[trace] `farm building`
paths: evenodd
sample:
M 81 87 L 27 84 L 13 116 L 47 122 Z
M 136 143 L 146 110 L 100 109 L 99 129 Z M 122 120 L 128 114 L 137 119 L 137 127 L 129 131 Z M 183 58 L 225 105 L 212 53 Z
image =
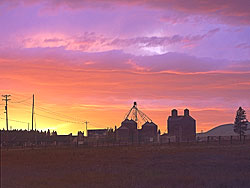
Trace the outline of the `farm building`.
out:
M 133 120 L 125 119 L 121 124 L 121 125 L 116 131 L 116 140 L 119 140 L 121 142 L 128 142 L 137 143 L 138 141 L 138 135 L 137 122 L 136 122 Z
M 138 103 L 134 102 L 134 106 L 130 109 L 126 116 L 124 121 L 122 122 L 120 127 L 115 131 L 116 137 L 116 141 L 121 142 L 126 142 L 139 143 L 137 142 L 144 143 L 150 143 L 157 142 L 159 141 L 159 137 L 158 126 L 154 123 L 152 121 L 148 116 L 137 108 L 137 104 Z M 141 129 L 138 129 L 138 121 L 139 115 L 144 123 Z
M 169 116 L 167 121 L 168 127 L 167 126 L 168 132 L 168 136 L 176 136 L 176 140 L 182 142 L 195 141 L 196 135 L 196 123 L 195 119 L 192 118 L 189 113 L 189 110 L 187 109 L 184 110 L 184 115 L 178 115 L 178 111 L 175 109 L 173 109 L 171 115 L 172 116 Z

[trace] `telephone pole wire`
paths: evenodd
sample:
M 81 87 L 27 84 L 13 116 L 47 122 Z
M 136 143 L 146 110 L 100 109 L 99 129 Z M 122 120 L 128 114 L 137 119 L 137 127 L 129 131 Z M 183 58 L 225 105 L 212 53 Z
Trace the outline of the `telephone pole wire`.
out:
M 6 102 L 5 108 L 6 118 L 6 124 L 7 132 L 9 130 L 8 127 L 8 101 L 12 99 L 8 99 L 8 97 L 12 96 L 10 95 L 2 95 L 3 99 L 2 100 Z

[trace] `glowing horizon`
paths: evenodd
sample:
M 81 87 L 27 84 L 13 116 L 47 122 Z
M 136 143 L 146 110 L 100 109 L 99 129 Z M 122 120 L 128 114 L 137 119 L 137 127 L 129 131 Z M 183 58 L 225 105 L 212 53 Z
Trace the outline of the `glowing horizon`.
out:
M 137 101 L 139 108 L 143 111 L 158 125 L 162 133 L 166 131 L 166 122 L 171 110 L 175 108 L 182 114 L 185 108 L 190 109 L 190 113 L 197 121 L 197 132 L 206 131 L 218 125 L 226 123 L 233 123 L 237 109 L 241 105 L 246 111 L 248 116 L 250 112 L 250 18 L 249 1 L 241 0 L 236 2 L 223 0 L 206 2 L 199 0 L 192 0 L 187 2 L 163 0 L 151 1 L 120 1 L 80 0 L 74 1 L 64 0 L 60 1 L 52 0 L 16 0 L 12 1 L 2 0 L 0 5 L 0 95 L 11 94 L 9 106 L 9 119 L 27 122 L 31 122 L 31 98 L 35 93 L 35 107 L 37 127 L 40 130 L 54 129 L 61 135 L 84 130 L 84 125 L 56 120 L 60 116 L 68 116 L 81 121 L 90 121 L 89 128 L 103 128 L 119 126 L 133 102 Z M 0 101 L 0 129 L 5 128 L 4 101 Z M 12 129 L 27 129 L 28 124 L 8 121 Z M 48 113 L 44 109 L 57 113 L 58 117 Z

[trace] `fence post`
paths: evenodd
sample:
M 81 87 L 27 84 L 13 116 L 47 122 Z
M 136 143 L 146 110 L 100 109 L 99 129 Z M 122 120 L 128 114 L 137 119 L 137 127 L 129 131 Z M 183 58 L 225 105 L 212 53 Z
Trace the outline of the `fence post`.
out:
M 233 135 L 232 137 L 231 135 L 230 140 L 231 145 L 232 143 Z
M 207 143 L 209 143 L 209 135 L 207 138 Z
M 168 138 L 168 144 L 170 144 L 170 138 Z
M 245 139 L 246 135 L 243 135 L 243 144 L 245 144 Z

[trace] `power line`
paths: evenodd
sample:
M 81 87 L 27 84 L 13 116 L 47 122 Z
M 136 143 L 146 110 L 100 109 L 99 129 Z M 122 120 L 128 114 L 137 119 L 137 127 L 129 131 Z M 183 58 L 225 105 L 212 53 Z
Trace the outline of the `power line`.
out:
M 34 107 L 33 109 L 34 102 L 33 100 L 32 109 L 32 113 L 33 119 L 32 121 L 33 123 L 35 119 L 35 126 L 36 128 L 36 123 L 35 116 L 33 115 L 38 115 L 38 116 L 46 118 L 51 119 L 58 121 L 70 123 L 79 124 L 85 123 L 86 125 L 86 132 L 87 130 L 87 124 L 89 123 L 96 126 L 102 126 L 102 125 L 91 122 L 90 122 L 83 120 L 78 119 L 80 118 L 75 118 L 62 114 L 59 113 L 49 109 L 43 108 L 45 107 L 36 106 L 36 110 L 46 113 L 51 114 L 51 115 L 60 117 L 61 118 L 57 118 L 44 115 L 37 113 L 34 112 Z M 14 102 L 10 102 L 14 104 L 17 103 L 28 106 L 32 105 L 26 101 L 31 100 L 29 99 L 33 98 L 33 95 L 32 97 L 25 98 L 24 100 L 20 100 L 20 98 L 14 97 L 12 98 L 17 99 L 19 99 L 19 101 Z M 10 120 L 13 121 L 14 121 L 22 123 L 26 123 L 28 122 L 24 122 L 15 120 Z M 24 110 L 22 111 L 27 111 L 28 113 L 28 110 Z M 34 122 L 33 124 L 32 128 L 34 126 Z M 73 122 L 72 120 L 73 118 Z
M 29 97 L 29 98 L 19 101 L 15 102 L 10 102 L 13 103 L 22 103 L 27 101 L 33 97 Z
M 18 99 L 21 97 L 22 98 L 28 98 L 28 95 L 30 98 L 30 94 L 25 95 L 23 94 L 17 93 L 9 92 L 12 96 L 13 98 Z M 17 96 L 19 97 L 16 97 Z
M 81 122 L 85 120 L 81 120 L 78 118 L 76 118 L 61 114 L 57 112 L 47 109 L 42 107 L 36 106 L 36 110 L 50 114 L 52 114 L 61 118 L 69 120 L 74 119 L 74 121 Z M 21 103 L 28 106 L 32 105 L 27 103 L 28 102 L 26 102 Z M 34 114 L 36 114 L 35 112 Z
M 79 119 L 80 118 L 75 118 L 65 115 L 61 114 L 57 112 L 46 109 L 42 107 L 36 106 L 36 110 L 37 109 L 44 112 L 52 114 L 50 113 L 52 113 L 57 116 L 65 119 L 74 119 L 76 121 L 84 121 Z
M 20 120 L 7 119 L 10 121 L 21 123 L 23 123 L 27 124 L 29 122 L 18 121 Z M 4 119 L 6 118 L 1 118 L 0 116 L 0 119 Z
M 16 105 L 22 105 L 27 106 L 31 106 L 32 103 L 28 102 L 27 101 L 26 99 L 21 101 L 16 102 L 12 102 L 8 105 L 11 105 L 12 107 L 12 105 L 16 107 Z M 19 100 L 20 100 L 20 99 L 19 98 Z
M 55 118 L 43 115 L 36 113 L 36 115 L 47 118 L 52 119 L 59 121 L 65 122 L 79 124 L 84 122 L 82 121 L 70 121 L 57 118 Z
M 59 114 L 56 112 L 50 111 L 52 110 L 47 110 L 44 108 L 36 106 L 36 109 L 39 111 L 54 115 L 55 116 L 57 116 L 61 118 L 66 119 L 64 120 L 60 119 L 60 121 L 68 121 L 68 119 L 75 119 L 74 123 L 75 122 L 82 122 L 81 120 L 67 116 L 65 117 L 64 115 L 60 114 Z M 40 116 L 47 117 L 47 118 L 59 120 L 59 118 L 54 118 L 39 114 L 34 112 L 34 114 L 36 114 Z M 29 112 L 31 111 L 25 110 L 21 110 L 24 111 Z M 30 106 L 30 104 L 25 103 L 25 104 Z
M 71 121 L 63 119 L 56 118 L 44 115 L 37 113 L 33 113 L 36 115 L 50 119 L 52 119 L 65 122 L 76 123 L 80 123 L 84 121 Z M 31 111 L 25 110 L 22 111 L 29 112 Z M 35 117 L 37 116 L 34 116 L 34 121 L 36 118 Z

